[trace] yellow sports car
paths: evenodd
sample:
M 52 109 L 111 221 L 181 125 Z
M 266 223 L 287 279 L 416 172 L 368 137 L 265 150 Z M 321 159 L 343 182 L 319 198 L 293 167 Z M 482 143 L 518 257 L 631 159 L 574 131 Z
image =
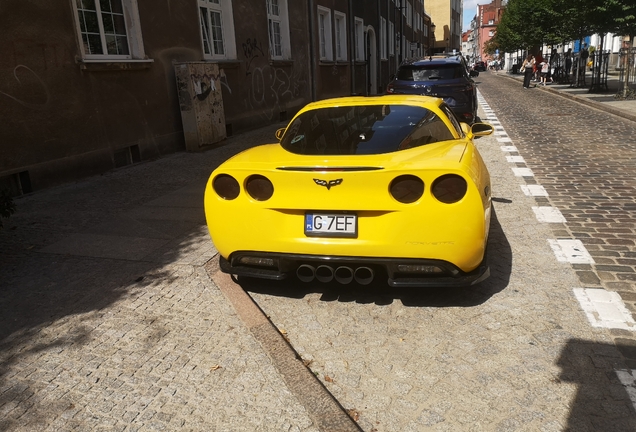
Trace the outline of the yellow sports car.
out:
M 391 95 L 387 96 L 338 98 L 311 103 L 298 112 L 286 128 L 277 131 L 278 143 L 259 146 L 245 151 L 227 160 L 212 173 L 205 191 L 205 211 L 210 234 L 219 254 L 221 271 L 235 275 L 279 280 L 295 275 L 303 282 L 311 281 L 368 284 L 375 278 L 385 278 L 393 287 L 462 286 L 478 283 L 489 276 L 485 255 L 491 212 L 490 179 L 486 166 L 472 141 L 473 137 L 491 134 L 494 127 L 484 123 L 468 125 L 459 121 L 442 99 L 412 95 Z

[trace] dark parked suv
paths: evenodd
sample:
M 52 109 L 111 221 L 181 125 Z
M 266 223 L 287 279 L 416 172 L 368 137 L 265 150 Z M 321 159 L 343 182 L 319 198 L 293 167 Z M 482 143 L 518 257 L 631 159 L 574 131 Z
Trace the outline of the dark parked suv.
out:
M 472 78 L 479 75 L 479 72 L 468 69 L 464 59 L 460 54 L 455 56 L 437 56 L 407 60 L 400 65 L 396 74 L 387 87 L 387 94 L 417 94 L 442 98 L 458 117 L 460 121 L 471 124 L 476 120 L 477 107 L 476 86 Z

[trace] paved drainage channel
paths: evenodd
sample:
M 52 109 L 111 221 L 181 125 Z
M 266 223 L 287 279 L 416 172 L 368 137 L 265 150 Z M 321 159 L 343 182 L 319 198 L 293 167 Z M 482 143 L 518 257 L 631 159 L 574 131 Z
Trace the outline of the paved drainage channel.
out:
M 574 287 L 573 292 L 589 322 L 593 327 L 636 331 L 636 323 L 618 293 L 612 292 L 597 288 Z M 485 121 L 493 125 L 495 129 L 494 134 L 502 151 L 506 153 L 506 160 L 513 165 L 511 168 L 515 176 L 525 180 L 534 178 L 532 170 L 526 166 L 524 158 L 519 153 L 517 148 L 502 126 L 494 112 L 482 95 L 478 91 L 478 102 L 486 114 Z M 580 240 L 572 238 L 546 239 L 555 255 L 555 259 L 560 262 L 572 264 L 595 264 L 594 260 Z M 542 223 L 568 223 L 560 210 L 550 205 L 544 206 L 539 205 L 531 207 L 538 221 Z M 636 370 L 615 370 L 620 381 L 628 390 L 633 405 L 636 410 Z M 520 188 L 525 195 L 547 201 L 548 194 L 543 186 L 535 184 L 521 184 Z
M 347 412 L 307 367 L 303 363 L 300 357 L 274 325 L 244 290 L 232 280 L 230 276 L 219 271 L 213 263 L 217 260 L 213 259 L 205 266 L 207 272 L 210 277 L 232 304 L 240 318 L 271 359 L 278 372 L 282 375 L 289 389 L 305 408 L 319 430 L 323 431 L 358 432 L 363 431 Z

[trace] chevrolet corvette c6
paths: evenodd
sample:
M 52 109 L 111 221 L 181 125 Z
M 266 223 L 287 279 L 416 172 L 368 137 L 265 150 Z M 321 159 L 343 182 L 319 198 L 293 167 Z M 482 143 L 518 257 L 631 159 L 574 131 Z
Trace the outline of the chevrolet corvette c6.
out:
M 491 134 L 493 127 L 484 123 L 466 124 L 460 122 L 442 99 L 412 95 L 389 95 L 385 96 L 338 98 L 311 103 L 299 111 L 287 127 L 276 132 L 279 142 L 251 148 L 227 160 L 212 173 L 206 187 L 204 202 L 207 222 L 213 242 L 218 251 L 221 270 L 232 275 L 280 280 L 294 275 L 302 281 L 331 282 L 368 284 L 375 278 L 382 278 L 394 287 L 463 286 L 477 283 L 489 276 L 489 270 L 485 259 L 491 212 L 490 180 L 488 171 L 473 141 L 473 137 Z

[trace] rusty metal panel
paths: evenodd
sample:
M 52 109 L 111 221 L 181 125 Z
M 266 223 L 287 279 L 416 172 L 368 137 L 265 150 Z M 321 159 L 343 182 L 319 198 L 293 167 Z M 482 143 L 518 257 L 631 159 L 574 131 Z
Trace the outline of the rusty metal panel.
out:
M 208 147 L 217 145 L 226 138 L 226 128 L 219 70 L 217 63 L 201 62 L 175 63 L 175 73 L 186 148 L 189 151 L 201 151 Z

